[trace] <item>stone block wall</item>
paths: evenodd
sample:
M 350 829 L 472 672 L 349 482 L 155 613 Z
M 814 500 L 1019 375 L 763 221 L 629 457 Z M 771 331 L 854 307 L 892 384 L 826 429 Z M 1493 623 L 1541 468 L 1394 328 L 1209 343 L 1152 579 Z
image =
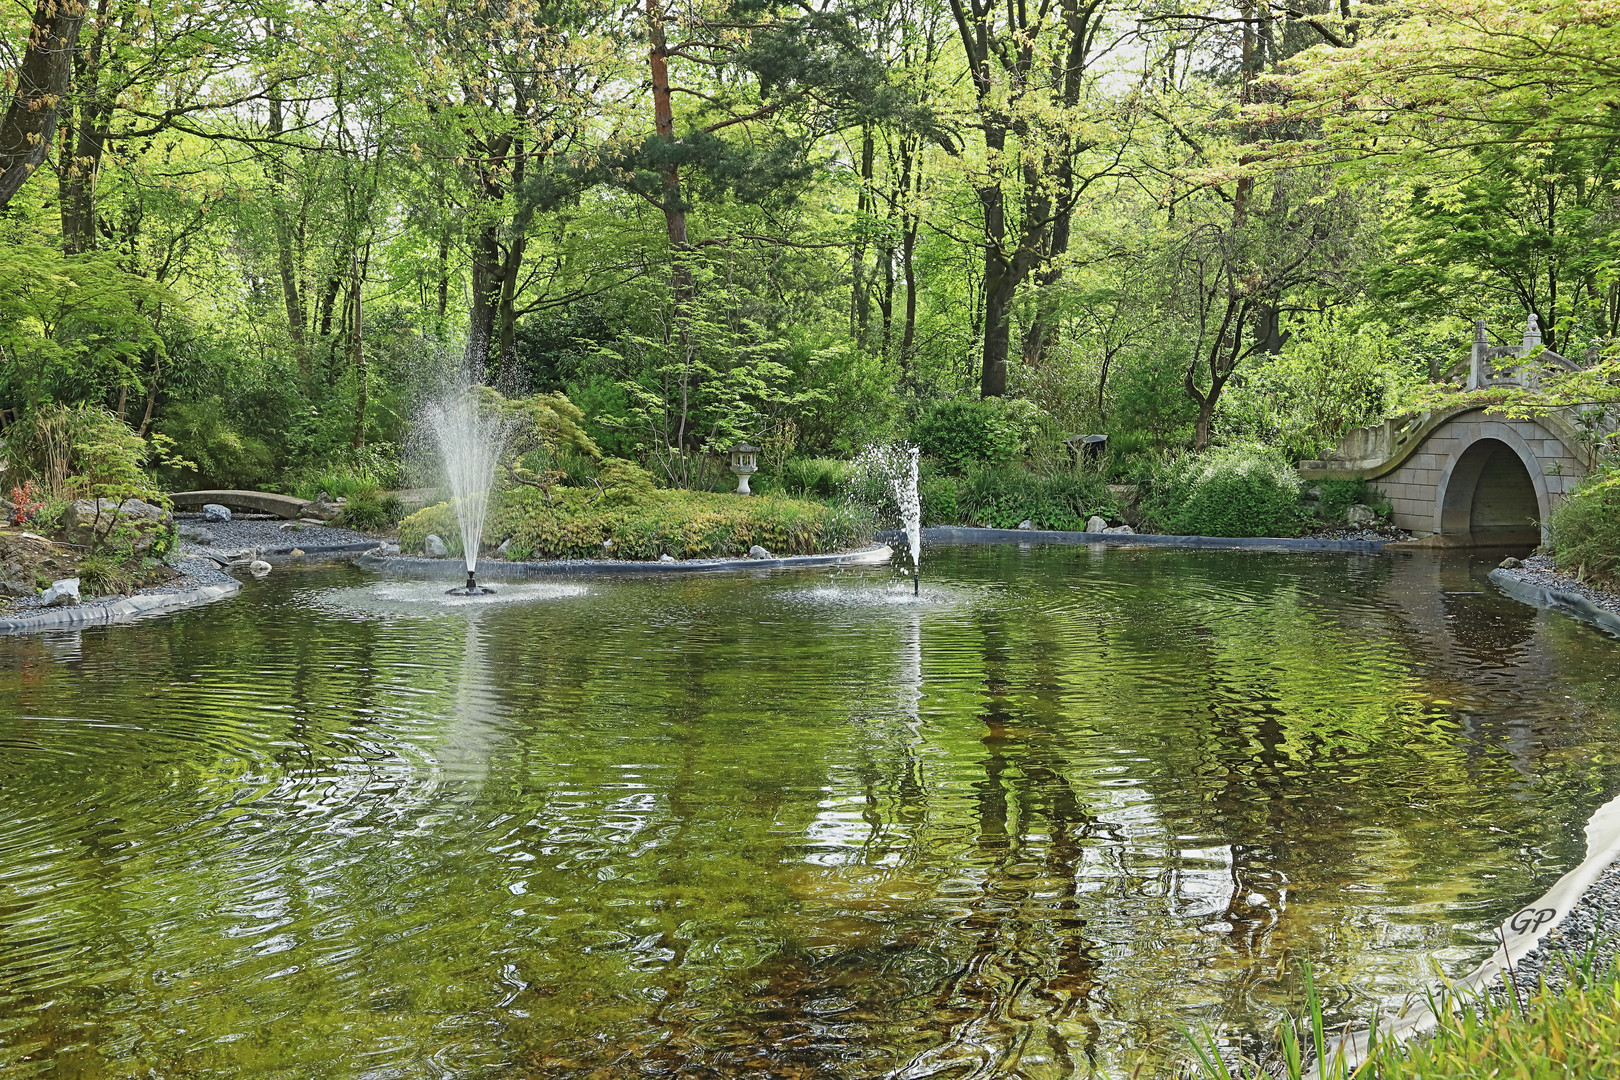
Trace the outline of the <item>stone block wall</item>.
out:
M 1539 513 L 1542 519 L 1584 475 L 1584 467 L 1553 433 L 1534 420 L 1512 420 L 1492 414 L 1471 411 L 1441 425 L 1394 470 L 1370 481 L 1392 504 L 1395 525 L 1421 536 L 1441 532 L 1441 489 L 1448 487 L 1452 471 L 1468 449 L 1484 439 L 1496 439 L 1518 451 L 1522 461 L 1527 454 L 1534 467 L 1526 469 L 1537 492 Z M 1466 492 L 1467 505 L 1472 505 L 1474 492 Z

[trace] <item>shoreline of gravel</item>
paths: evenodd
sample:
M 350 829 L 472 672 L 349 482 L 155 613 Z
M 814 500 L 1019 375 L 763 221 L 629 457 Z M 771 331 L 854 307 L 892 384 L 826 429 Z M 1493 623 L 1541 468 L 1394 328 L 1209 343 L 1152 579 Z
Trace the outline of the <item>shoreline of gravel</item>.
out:
M 1620 638 L 1620 594 L 1590 586 L 1558 570 L 1549 556 L 1539 555 L 1524 560 L 1516 566 L 1503 566 L 1492 570 L 1488 576 L 1496 585 L 1513 598 L 1534 606 L 1563 613 L 1590 623 Z
M 1511 969 L 1512 984 L 1520 1002 L 1540 992 L 1543 981 L 1548 990 L 1557 991 L 1566 987 L 1569 965 L 1579 966 L 1590 957 L 1594 967 L 1605 968 L 1614 964 L 1620 945 L 1620 860 L 1609 865 L 1598 879 L 1591 884 L 1561 922 L 1545 934 L 1535 948 L 1519 959 Z M 1508 992 L 1505 984 L 1494 991 L 1500 995 Z
M 17 598 L 0 613 L 0 636 L 128 621 L 150 614 L 175 611 L 209 603 L 235 595 L 243 584 L 206 558 L 181 558 L 173 565 L 181 574 L 175 580 L 126 594 L 88 598 L 73 606 L 43 607 L 38 596 Z

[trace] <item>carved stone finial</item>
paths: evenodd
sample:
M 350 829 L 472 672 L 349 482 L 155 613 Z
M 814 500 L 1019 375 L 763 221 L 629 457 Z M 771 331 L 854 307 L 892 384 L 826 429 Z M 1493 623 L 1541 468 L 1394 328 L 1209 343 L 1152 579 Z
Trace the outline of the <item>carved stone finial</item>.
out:
M 1528 315 L 1523 342 L 1523 346 L 1527 349 L 1542 345 L 1542 335 L 1537 315 L 1533 312 Z
M 1474 342 L 1482 344 L 1487 343 L 1487 333 L 1485 320 L 1481 319 L 1476 319 L 1474 323 Z

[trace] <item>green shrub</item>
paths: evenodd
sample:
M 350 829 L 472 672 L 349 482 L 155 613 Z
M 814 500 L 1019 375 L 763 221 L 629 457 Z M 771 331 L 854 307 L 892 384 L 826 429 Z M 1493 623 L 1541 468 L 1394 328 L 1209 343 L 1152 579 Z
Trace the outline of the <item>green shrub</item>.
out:
M 603 463 L 597 481 L 603 490 L 602 501 L 604 505 L 618 507 L 643 505 L 653 500 L 659 491 L 652 473 L 625 459 L 610 458 Z
M 146 441 L 110 411 L 96 406 L 84 405 L 76 407 L 44 406 L 35 409 L 7 430 L 5 449 L 13 468 L 9 475 L 20 480 L 31 479 L 54 499 L 65 500 L 90 497 L 119 499 L 134 498 L 161 504 L 164 500 L 144 467 L 149 451 Z
M 158 430 L 173 441 L 177 456 L 185 460 L 186 466 L 166 472 L 165 479 L 176 489 L 203 488 L 253 489 L 270 480 L 276 470 L 275 455 L 265 442 L 237 430 L 226 415 L 220 401 L 211 400 L 203 402 L 180 402 L 169 405 L 158 425 Z
M 347 501 L 334 522 L 340 526 L 361 531 L 373 532 L 385 530 L 396 524 L 403 514 L 403 507 L 397 496 L 369 486 L 352 490 L 346 497 Z
M 933 404 L 921 413 L 912 427 L 911 438 L 922 452 L 949 471 L 960 471 L 974 463 L 995 463 L 1013 460 L 1021 455 L 1025 434 L 1020 428 L 1020 423 L 1009 417 L 1009 405 L 998 398 L 982 399 L 963 397 Z
M 1109 411 L 1110 446 L 1118 453 L 1128 454 L 1127 441 L 1139 441 L 1139 445 L 1159 450 L 1186 445 L 1191 439 L 1198 409 L 1186 393 L 1184 343 L 1170 339 L 1123 353 L 1109 382 L 1112 405 Z
M 944 475 L 930 475 L 921 478 L 919 485 L 922 519 L 923 525 L 946 524 L 956 524 L 960 519 L 959 483 L 956 478 Z
M 982 465 L 971 468 L 957 487 L 956 498 L 960 519 L 968 524 L 999 528 L 1015 528 L 1028 519 L 1036 528 L 1073 531 L 1082 531 L 1089 517 L 1095 514 L 1110 518 L 1119 512 L 1100 475 L 1093 471 L 1065 469 L 1043 474 L 1014 465 Z
M 642 488 L 639 484 L 614 488 L 554 488 L 548 493 L 527 486 L 496 492 L 486 524 L 484 541 L 492 546 L 508 539 L 513 558 L 601 558 L 605 539 L 613 542 L 613 557 L 648 560 L 667 554 L 677 558 L 738 557 L 757 544 L 778 555 L 807 554 L 847 549 L 870 542 L 874 522 L 868 512 L 855 506 L 822 504 L 766 495 L 744 498 L 730 494 Z M 458 553 L 459 535 L 452 506 L 444 502 L 415 513 L 400 523 L 400 542 L 405 549 L 420 551 L 429 532 L 440 536 L 453 553 Z M 609 501 L 608 492 L 634 490 L 637 501 L 631 504 Z
M 1551 541 L 1558 566 L 1583 577 L 1590 576 L 1610 584 L 1620 583 L 1620 469 L 1608 467 L 1594 472 L 1552 511 L 1550 523 Z
M 1299 498 L 1299 480 L 1290 466 L 1275 456 L 1247 448 L 1225 448 L 1167 462 L 1155 477 L 1143 505 L 1143 516 L 1165 534 L 1231 537 L 1285 537 L 1299 535 L 1303 522 Z

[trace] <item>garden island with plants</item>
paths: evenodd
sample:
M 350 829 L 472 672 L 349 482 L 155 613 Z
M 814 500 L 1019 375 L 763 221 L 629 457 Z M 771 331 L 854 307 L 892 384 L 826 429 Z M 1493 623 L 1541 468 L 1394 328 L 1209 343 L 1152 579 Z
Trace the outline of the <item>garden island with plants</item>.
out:
M 0 1077 L 1069 1078 L 1546 1078 L 1620 1073 L 1620 458 L 1620 0 L 851 0 L 264 2 L 21 0 L 0 18 Z

